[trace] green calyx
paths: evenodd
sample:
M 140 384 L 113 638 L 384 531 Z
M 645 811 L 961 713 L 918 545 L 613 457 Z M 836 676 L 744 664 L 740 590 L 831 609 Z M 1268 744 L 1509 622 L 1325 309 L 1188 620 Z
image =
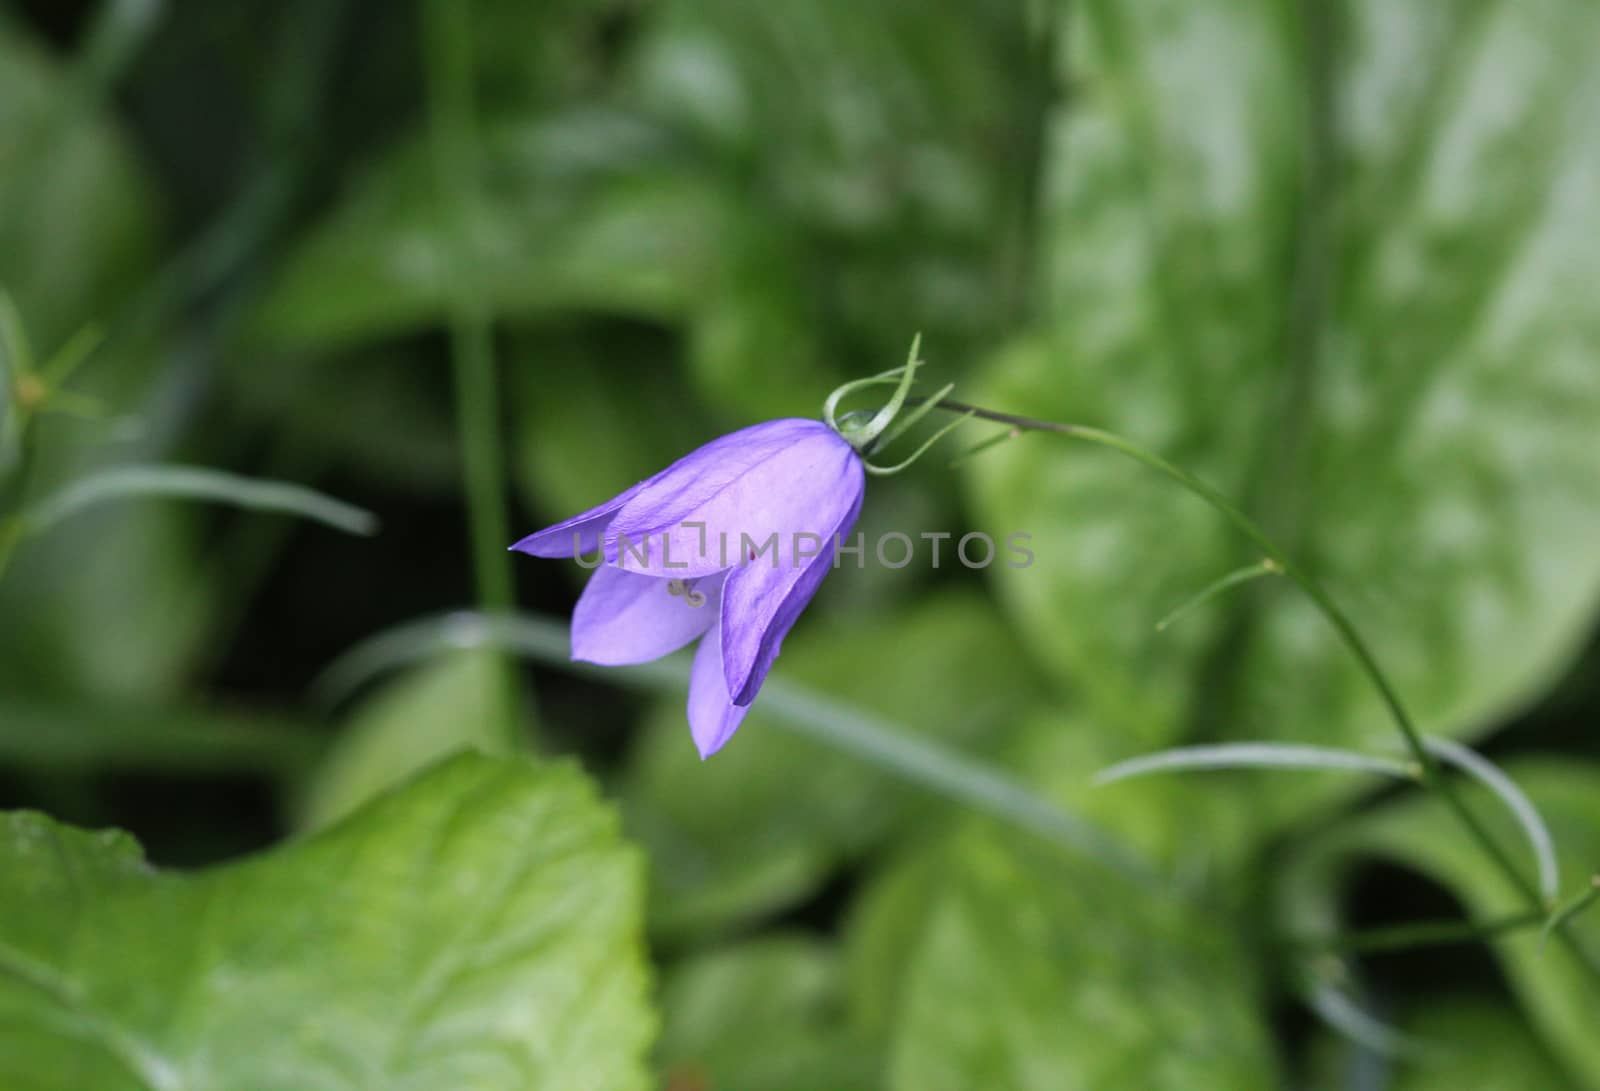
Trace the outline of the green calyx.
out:
M 18 309 L 9 294 L 0 287 L 0 389 L 6 396 L 0 400 L 0 436 L 11 426 L 10 419 L 14 414 L 18 422 L 25 422 L 41 413 L 52 412 L 94 419 L 104 415 L 104 407 L 95 399 L 63 389 L 63 385 L 99 346 L 103 338 L 99 328 L 92 326 L 81 329 L 41 365 L 37 364 Z
M 930 398 L 921 399 L 907 410 L 907 402 L 919 367 L 926 363 L 919 358 L 920 337 L 919 333 L 913 340 L 906 364 L 898 368 L 844 384 L 833 391 L 824 404 L 823 418 L 830 428 L 860 453 L 867 472 L 879 475 L 899 473 L 913 464 L 940 439 L 971 416 L 966 414 L 940 429 L 907 458 L 896 464 L 885 466 L 872 462 L 869 457 L 902 436 L 942 402 L 955 387 L 949 383 Z M 838 414 L 838 403 L 855 392 L 869 387 L 892 384 L 896 387 L 888 402 L 875 412 L 859 410 Z

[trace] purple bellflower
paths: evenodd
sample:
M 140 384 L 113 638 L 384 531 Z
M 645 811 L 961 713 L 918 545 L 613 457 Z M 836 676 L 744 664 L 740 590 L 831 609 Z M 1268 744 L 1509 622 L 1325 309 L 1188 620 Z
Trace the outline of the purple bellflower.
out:
M 827 402 L 825 420 L 781 419 L 751 426 L 716 439 L 602 504 L 521 539 L 512 549 L 546 559 L 594 554 L 597 568 L 574 609 L 571 631 L 571 658 L 612 667 L 655 660 L 699 639 L 690 679 L 688 717 L 692 738 L 703 759 L 718 751 L 733 736 L 766 678 L 786 636 L 836 561 L 838 544 L 849 535 L 860 511 L 868 472 L 891 473 L 911 463 L 933 440 L 898 467 L 869 464 L 864 453 L 904 432 L 950 389 L 896 421 L 918 363 L 915 342 L 907 367 L 842 386 Z M 896 382 L 895 398 L 876 414 L 833 415 L 839 398 L 862 385 Z

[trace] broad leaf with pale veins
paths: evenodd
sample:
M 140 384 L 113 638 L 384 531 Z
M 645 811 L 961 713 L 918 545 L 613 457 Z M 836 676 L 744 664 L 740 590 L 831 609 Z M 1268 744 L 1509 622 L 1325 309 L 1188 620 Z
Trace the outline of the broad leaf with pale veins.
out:
M 509 1087 L 621 1091 L 648 1086 L 643 1058 L 654 1028 L 645 1000 L 640 861 L 619 839 L 617 820 L 575 768 L 464 756 L 437 767 L 324 833 L 234 865 L 189 875 L 154 871 L 127 834 L 81 831 L 28 812 L 0 815 L 0 1085 L 11 1091 L 362 1091 L 375 1088 L 502 1091 Z

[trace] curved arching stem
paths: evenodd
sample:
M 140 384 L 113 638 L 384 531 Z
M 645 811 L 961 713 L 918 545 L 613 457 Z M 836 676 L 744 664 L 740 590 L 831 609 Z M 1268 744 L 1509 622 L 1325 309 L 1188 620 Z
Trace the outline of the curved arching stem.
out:
M 1548 915 L 1554 909 L 1462 799 L 1422 735 L 1389 678 L 1347 615 L 1315 577 L 1297 565 L 1256 523 L 1220 491 L 1183 468 L 1118 435 L 1088 426 L 1048 421 L 983 408 L 946 398 L 928 401 L 943 410 L 1010 426 L 1014 432 L 1038 432 L 1066 436 L 1119 452 L 1167 478 L 1208 503 L 1250 541 L 1309 597 L 1343 642 L 1381 698 L 1420 772 L 1421 785 L 1436 795 L 1497 869 L 1515 886 L 1532 911 Z M 1565 930 L 1558 928 L 1557 933 L 1574 957 L 1590 971 L 1590 981 L 1600 990 L 1600 962 Z

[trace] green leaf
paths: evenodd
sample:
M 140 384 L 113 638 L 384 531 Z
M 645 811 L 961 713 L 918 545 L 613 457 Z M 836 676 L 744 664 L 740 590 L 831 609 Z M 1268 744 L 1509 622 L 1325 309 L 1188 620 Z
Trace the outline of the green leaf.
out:
M 700 762 L 690 741 L 681 700 L 658 709 L 619 787 L 630 829 L 650 850 L 654 876 L 651 924 L 667 932 L 709 929 L 793 902 L 817 888 L 835 866 L 931 815 L 930 799 L 855 758 L 778 728 L 758 701 L 734 741 L 709 762 Z M 964 752 L 993 752 L 1008 733 L 1012 716 L 1036 690 L 1009 636 L 980 598 L 953 592 L 927 598 L 922 606 L 896 615 L 819 620 L 789 639 L 777 673 L 891 718 Z M 855 574 L 844 570 L 833 578 L 846 581 Z
M 695 392 L 731 419 L 753 420 L 815 414 L 827 392 L 845 376 L 824 335 L 831 324 L 814 299 L 815 287 L 805 276 L 814 256 L 807 251 L 801 232 L 760 224 L 758 219 L 724 244 L 725 269 L 720 273 L 715 292 L 706 298 L 689 330 L 685 369 Z
M 1231 902 L 1254 820 L 1249 799 L 1188 780 L 1152 778 L 1096 788 L 1093 773 L 1136 745 L 1055 704 L 1020 717 L 1001 758 L 1041 795 L 1135 848 L 1165 883 L 1135 888 L 1086 857 L 1058 855 L 1018 832 L 970 832 L 962 838 L 922 841 L 878 873 L 852 908 L 846 927 L 850 1000 L 855 1019 L 872 1033 L 907 1027 L 914 1010 L 938 1018 L 930 933 L 951 911 L 948 905 L 993 854 L 1005 855 L 1020 884 L 1014 901 L 984 899 L 984 913 L 995 912 L 992 928 L 999 938 L 1059 916 L 1063 947 L 1026 952 L 1026 961 L 1041 968 L 1023 971 L 1006 1000 L 1039 1012 L 1022 1016 L 1014 1033 L 1007 1016 L 975 1021 L 965 1030 L 959 1063 L 940 1045 L 925 1066 L 908 1059 L 926 1035 L 942 1040 L 945 1030 L 925 1027 L 914 1037 L 902 1029 L 894 1056 L 905 1087 L 915 1086 L 941 1060 L 955 1065 L 944 1086 L 1104 1086 L 1149 1086 L 1136 1059 L 1119 1079 L 1093 1077 L 1127 1041 L 1070 1038 L 1042 1052 L 1038 1071 L 1030 1068 L 1028 1034 L 1051 1038 L 1055 1028 L 1083 1021 L 1060 1013 L 1061 1005 L 1082 1002 L 1106 1010 L 1143 1003 L 1133 961 L 1142 935 L 1158 937 L 1149 957 L 1197 961 L 1190 946 L 1218 945 L 1221 926 L 1191 908 L 1192 921 L 1181 924 L 1187 893 L 1219 905 Z M 1199 968 L 1187 988 L 1213 988 L 1212 975 L 1225 975 L 1217 988 L 1241 1006 L 1252 1000 L 1241 987 L 1252 971 L 1237 963 L 1225 971 L 1213 966 Z M 1107 939 L 1103 958 L 1066 949 L 1067 942 L 1099 951 L 1101 914 L 1123 920 L 1114 929 L 1128 950 Z M 981 972 L 979 988 L 1007 993 L 1014 966 L 1003 962 Z M 1062 916 L 1058 903 L 1072 889 L 1088 904 Z M 948 1005 L 988 1011 L 989 992 L 983 999 L 951 999 Z M 1258 1034 L 1241 1040 L 1243 1052 L 1260 1052 Z M 1142 1028 L 1153 1036 L 1165 1033 L 1165 1026 L 1151 1021 Z M 937 971 L 965 975 L 966 962 Z M 1070 1048 L 1082 1061 L 1074 1066 L 1061 1057 Z M 1244 963 L 1249 953 L 1235 948 L 1231 956 Z M 1027 1075 L 1002 1076 L 1014 1064 Z M 1225 1018 L 1248 1019 L 1243 1011 L 1230 1011 Z M 1214 1086 L 1251 1086 L 1221 1079 Z M 1095 968 L 1086 977 L 1075 976 L 1085 965 Z M 1048 998 L 1026 992 L 1048 988 Z M 968 950 L 961 958 L 988 957 Z M 1194 1086 L 1213 1086 L 1196 1075 Z M 1037 984 L 1059 974 L 1052 986 Z
M 237 711 L 194 708 L 174 709 L 79 701 L 61 702 L 10 696 L 0 700 L 0 767 L 35 771 L 96 772 L 111 769 L 139 769 L 202 774 L 220 771 L 269 772 L 286 776 L 304 772 L 323 751 L 323 737 L 301 725 Z
M 87 326 L 112 320 L 155 275 L 159 197 L 109 105 L 95 94 L 92 71 L 68 66 L 32 38 L 10 8 L 0 14 L 0 284 L 15 300 L 36 360 L 46 361 Z M 48 550 L 21 546 L 0 589 L 0 692 L 66 695 L 94 692 L 99 697 L 154 703 L 170 696 L 196 642 L 210 587 L 197 570 L 183 517 L 142 511 L 83 524 L 79 537 L 49 543 Z M 140 404 L 158 359 L 147 336 L 105 345 L 74 387 L 122 411 Z M 102 438 L 79 423 L 48 417 L 38 434 L 40 449 L 35 484 L 53 484 L 83 469 L 84 439 Z
M 504 725 L 514 710 L 509 706 L 504 663 L 492 653 L 473 650 L 435 661 L 389 683 L 355 710 L 308 786 L 298 812 L 301 825 L 313 829 L 325 827 L 438 760 L 465 748 L 503 755 L 509 733 Z
M 1173 898 L 1135 888 L 995 829 L 973 829 L 944 847 L 941 872 L 903 990 L 902 1009 L 892 1053 L 890 1087 L 896 1091 L 968 1091 L 973 1088 L 1055 1091 L 1117 1087 L 1156 1089 L 1226 1088 L 1237 1091 L 1279 1086 L 1254 987 L 1248 952 L 1211 918 Z
M 1254 743 L 1243 742 L 1176 748 L 1142 755 L 1099 771 L 1094 778 L 1097 784 L 1105 785 L 1140 776 L 1214 770 L 1261 768 L 1289 771 L 1332 771 L 1389 777 L 1410 780 L 1415 779 L 1410 767 L 1403 761 L 1339 749 L 1298 744 Z
M 1419 1039 L 1438 1044 L 1442 1048 L 1425 1062 L 1402 1065 L 1392 1091 L 1508 1091 L 1515 1088 L 1535 1088 L 1562 1091 L 1576 1087 L 1507 1004 L 1484 997 L 1430 998 L 1413 1017 L 1404 1021 L 1406 1031 Z
M 846 0 L 820 0 L 805 7 L 742 4 L 737 0 L 668 0 L 646 26 L 625 73 L 630 98 L 677 127 L 693 131 L 733 169 L 754 162 L 771 178 L 758 197 L 778 217 L 808 222 L 822 235 L 879 236 L 919 225 L 925 234 L 912 246 L 948 243 L 952 236 L 974 238 L 988 229 L 993 210 L 1016 180 L 1014 166 L 983 154 L 1020 143 L 1025 123 L 1017 101 L 1026 89 L 1012 68 L 1026 46 L 1024 21 L 1013 7 L 975 8 L 958 0 L 939 0 L 914 6 L 853 4 Z M 807 73 L 809 93 L 794 95 L 790 74 Z M 884 253 L 881 273 L 908 253 Z
M 515 434 L 522 480 L 546 523 L 588 508 L 655 473 L 706 441 L 713 434 L 666 356 L 674 351 L 659 331 L 652 337 L 632 328 L 604 332 L 587 326 L 518 337 L 514 342 L 508 374 L 521 416 Z M 605 370 L 590 365 L 597 355 L 609 360 Z
M 372 513 L 297 484 L 247 477 L 206 468 L 167 464 L 142 466 L 124 466 L 100 471 L 73 482 L 41 502 L 25 515 L 31 531 L 39 532 L 90 507 L 119 499 L 168 498 L 219 503 L 255 510 L 294 515 L 356 535 L 375 534 L 379 523 Z
M 155 193 L 128 144 L 100 103 L 85 95 L 69 72 L 17 27 L 9 11 L 0 17 L 0 281 L 13 296 L 26 321 L 36 355 L 43 358 L 90 319 L 100 317 L 146 274 L 155 242 Z
M 742 208 L 737 231 L 721 240 L 722 262 L 703 289 L 689 334 L 688 371 L 701 395 L 727 414 L 759 419 L 809 406 L 845 377 L 898 364 L 911 330 L 927 330 L 931 357 L 943 372 L 1007 325 L 1025 225 L 1017 210 L 1025 201 L 1033 119 L 1027 66 L 1030 47 L 1021 6 L 949 2 L 864 5 L 828 0 L 797 7 L 721 0 L 672 0 L 655 8 L 625 69 L 629 99 L 673 130 L 693 133 L 710 171 L 742 180 L 724 198 Z M 806 95 L 793 94 L 794 73 L 805 73 Z
M 775 727 L 830 749 L 902 783 L 991 816 L 1125 872 L 1140 872 L 1137 863 L 1102 831 L 1050 803 L 990 761 L 961 752 L 808 687 L 770 678 L 762 690 L 763 717 Z M 602 667 L 571 660 L 569 628 L 562 622 L 533 615 L 492 616 L 461 611 L 419 619 L 378 633 L 354 646 L 326 669 L 313 690 L 323 704 L 333 704 L 377 675 L 449 650 L 491 648 L 545 665 L 629 687 L 682 694 L 687 691 L 692 655 L 687 649 L 663 659 L 626 667 Z
M 899 358 L 908 326 L 938 333 L 941 358 L 959 357 L 1006 320 L 1025 226 L 1015 212 L 1025 185 L 1015 163 L 1031 154 L 1029 112 L 1010 64 L 1029 47 L 1021 14 L 1009 6 L 980 14 L 961 3 L 866 8 L 835 0 L 801 13 L 713 0 L 674 0 L 632 17 L 612 85 L 589 97 L 570 93 L 608 72 L 575 72 L 571 56 L 589 57 L 608 20 L 568 3 L 475 8 L 485 71 L 481 213 L 466 242 L 488 303 L 500 316 L 541 323 L 572 312 L 631 316 L 675 327 L 696 393 L 728 415 L 751 419 L 809 411 L 857 353 L 866 362 Z M 270 344 L 297 348 L 412 331 L 439 322 L 447 288 L 431 167 L 414 133 L 371 163 L 336 207 L 301 239 L 253 320 L 255 329 Z M 793 94 L 794 72 L 806 72 L 813 94 Z
M 145 706 L 175 701 L 195 653 L 202 647 L 205 626 L 216 607 L 214 572 L 197 553 L 194 514 L 165 505 L 87 513 L 70 533 L 23 542 L 0 587 L 0 611 L 9 623 L 0 627 L 0 689 L 69 701 L 87 693 L 99 700 L 126 700 Z
M 658 1051 L 667 1086 L 726 1088 L 744 1091 L 867 1091 L 881 1087 L 881 1056 L 867 1037 L 844 1022 L 838 957 L 829 947 L 813 939 L 778 934 L 697 956 L 670 971 L 662 988 L 663 1034 Z
M 1452 890 L 1472 919 L 1491 920 L 1525 910 L 1527 902 L 1470 840 L 1463 837 L 1452 816 L 1432 799 L 1412 797 L 1390 805 L 1336 831 L 1305 855 L 1294 884 L 1314 908 L 1330 904 L 1340 871 L 1373 855 L 1413 868 Z M 1592 1088 L 1600 1088 L 1600 1041 L 1594 1034 L 1593 1012 L 1600 1001 L 1600 983 L 1566 945 L 1553 937 L 1544 943 L 1536 926 L 1498 939 L 1493 945 L 1530 1020 L 1556 1054 Z M 1600 857 L 1600 767 L 1579 762 L 1528 762 L 1510 765 L 1505 770 L 1529 796 L 1550 827 L 1570 887 L 1593 872 Z M 1514 844 L 1519 832 L 1514 820 L 1488 791 L 1475 784 L 1464 787 L 1466 801 L 1504 845 Z M 1567 934 L 1600 966 L 1600 918 L 1580 916 L 1566 924 Z
M 1111 832 L 1183 886 L 1209 890 L 1214 897 L 1226 900 L 1237 890 L 1259 834 L 1259 786 L 1250 772 L 1229 773 L 1226 786 L 1201 777 L 1135 779 L 1107 785 L 1095 784 L 1095 773 L 1133 751 L 1136 741 L 1106 731 L 1102 721 L 1079 710 L 1062 711 L 1049 708 L 1024 718 L 1006 755 L 1007 763 L 1048 799 Z M 1301 783 L 1321 778 L 1333 781 L 1347 774 L 1300 773 Z
M 17 1091 L 144 1091 L 170 1088 L 251 1091 L 336 1091 L 340 1089 L 549 1087 L 639 1089 L 648 1085 L 642 1056 L 651 1034 L 639 929 L 640 878 L 637 857 L 618 841 L 616 820 L 574 768 L 464 756 L 436 768 L 326 833 L 230 866 L 184 876 L 152 871 L 128 835 L 74 830 L 32 813 L 7 814 L 0 821 L 0 1082 Z
M 616 13 L 583 0 L 554 0 L 532 6 L 515 0 L 470 0 L 474 63 L 480 75 L 480 99 L 493 109 L 512 103 L 533 103 L 555 101 L 584 89 L 597 77 L 594 43 L 606 33 L 606 24 Z
M 488 307 L 505 314 L 547 314 L 565 309 L 594 309 L 657 318 L 680 314 L 725 231 L 725 214 L 717 187 L 681 164 L 671 137 L 638 118 L 622 112 L 576 109 L 562 113 L 492 122 L 482 132 L 483 188 L 474 229 L 465 243 Z M 353 185 L 351 197 L 301 240 L 251 321 L 254 333 L 273 346 L 301 348 L 414 331 L 442 321 L 453 290 L 448 279 L 453 245 L 437 210 L 436 181 L 425 140 L 410 136 L 373 164 Z
M 1391 1063 L 1363 1055 L 1347 1042 L 1329 1039 L 1313 1049 L 1313 1067 L 1317 1075 L 1309 1086 L 1330 1091 L 1360 1091 L 1365 1088 L 1382 1087 L 1394 1091 L 1513 1091 L 1524 1088 L 1554 1091 L 1573 1091 L 1576 1087 L 1504 999 L 1484 995 L 1427 995 L 1400 1025 L 1408 1036 L 1436 1047 L 1422 1061 L 1394 1063 L 1392 1073 L 1386 1072 Z
M 1109 428 L 1167 455 L 1239 500 L 1331 590 L 1371 643 L 1426 732 L 1461 735 L 1481 730 L 1540 692 L 1570 661 L 1600 597 L 1600 495 L 1594 487 L 1594 436 L 1600 432 L 1600 324 L 1586 286 L 1600 280 L 1600 251 L 1579 241 L 1600 233 L 1600 206 L 1583 196 L 1600 165 L 1600 9 L 1576 0 L 1418 7 L 1363 0 L 1337 8 L 1262 0 L 1166 2 L 1130 8 L 1106 2 L 1063 5 L 1071 98 L 1054 119 L 1041 228 L 1040 310 L 1052 319 L 991 361 L 979 403 Z M 1274 739 L 1367 750 L 1394 740 L 1392 723 L 1334 634 L 1297 591 L 1277 580 L 1211 603 L 1157 637 L 1156 620 L 1222 571 L 1259 559 L 1201 503 L 1114 454 L 1040 435 L 1009 443 L 973 461 L 967 480 L 982 523 L 1030 530 L 1039 561 L 1028 570 L 993 572 L 1004 599 L 1030 639 L 1087 696 L 1096 718 L 1153 748 L 1190 738 Z M 1268 786 L 1267 813 L 1301 810 L 1335 791 Z
M 339 351 L 316 353 L 293 349 L 255 353 L 243 350 L 231 362 L 230 381 L 236 386 L 241 405 L 258 427 L 289 432 L 294 447 L 329 463 L 348 466 L 360 475 L 406 493 L 434 498 L 453 494 L 460 486 L 459 444 L 449 399 L 440 399 L 438 387 L 427 379 L 440 373 L 438 347 L 422 339 L 386 339 Z
M 869 1034 L 887 1037 L 897 1022 L 904 992 L 904 984 L 931 912 L 931 896 L 942 873 L 942 850 L 946 845 L 941 841 L 900 853 L 893 861 L 874 870 L 851 906 L 844 928 L 846 991 L 852 1020 Z

